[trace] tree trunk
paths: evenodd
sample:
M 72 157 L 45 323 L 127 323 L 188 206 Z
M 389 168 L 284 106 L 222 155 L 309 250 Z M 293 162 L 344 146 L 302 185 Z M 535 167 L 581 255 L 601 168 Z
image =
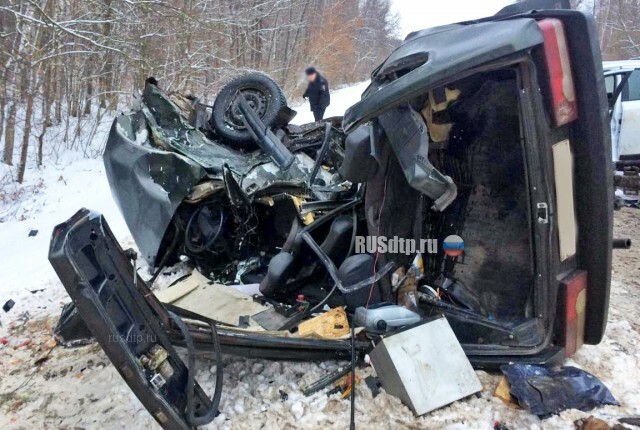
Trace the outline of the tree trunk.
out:
M 42 130 L 38 137 L 37 159 L 37 167 L 41 167 L 43 163 L 43 152 L 44 140 L 46 133 L 47 128 L 46 124 L 42 126 Z
M 34 98 L 33 90 L 29 89 L 26 96 L 27 99 L 25 115 L 24 131 L 21 150 L 20 161 L 18 168 L 18 182 L 23 183 L 25 174 L 27 159 L 29 142 L 31 133 Z
M 63 79 L 60 65 L 56 63 L 55 67 L 53 81 L 54 79 L 54 88 L 53 92 L 55 96 L 54 113 L 54 118 L 55 124 L 60 124 L 62 121 L 62 111 L 63 89 Z
M 5 138 L 4 153 L 3 162 L 8 165 L 13 165 L 13 157 L 15 138 L 16 116 L 17 108 L 15 99 L 13 100 L 9 108 L 8 112 L 7 123 L 5 131 Z
M 6 101 L 6 97 L 2 97 L 1 99 L 0 97 L 0 139 L 3 135 L 4 131 L 5 115 Z
M 52 74 L 52 67 L 47 67 L 45 73 L 43 89 L 43 103 L 42 110 L 43 116 L 41 132 L 38 137 L 37 158 L 36 162 L 38 167 L 42 166 L 43 162 L 43 154 L 44 138 L 48 127 L 52 126 L 51 119 L 51 108 L 53 79 Z
M 92 79 L 94 78 L 90 78 L 87 83 L 86 94 L 85 99 L 84 110 L 83 114 L 87 116 L 91 114 L 92 101 L 93 93 L 93 86 Z

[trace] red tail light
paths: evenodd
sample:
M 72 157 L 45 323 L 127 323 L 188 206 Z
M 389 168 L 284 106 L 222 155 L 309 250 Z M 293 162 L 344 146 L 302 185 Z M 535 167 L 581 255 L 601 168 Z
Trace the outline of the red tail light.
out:
M 548 70 L 551 106 L 554 118 L 554 122 L 556 127 L 564 125 L 578 118 L 578 113 L 576 99 L 575 88 L 573 80 L 572 71 L 563 23 L 559 19 L 549 18 L 537 22 L 542 31 L 544 39 L 543 49 Z
M 559 305 L 558 312 L 561 343 L 565 348 L 567 357 L 573 355 L 583 344 L 586 313 L 587 271 L 578 270 L 573 272 L 561 281 L 561 287 L 559 293 Z

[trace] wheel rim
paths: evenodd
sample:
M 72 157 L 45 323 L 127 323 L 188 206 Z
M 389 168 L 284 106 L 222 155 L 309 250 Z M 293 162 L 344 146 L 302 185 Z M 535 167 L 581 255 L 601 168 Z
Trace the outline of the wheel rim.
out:
M 242 114 L 239 107 L 240 101 L 240 95 L 244 96 L 249 105 L 262 120 L 267 110 L 268 100 L 266 94 L 258 89 L 252 88 L 239 89 L 237 96 L 236 94 L 225 113 L 225 123 L 229 126 L 235 129 L 242 130 L 246 129 L 242 119 Z

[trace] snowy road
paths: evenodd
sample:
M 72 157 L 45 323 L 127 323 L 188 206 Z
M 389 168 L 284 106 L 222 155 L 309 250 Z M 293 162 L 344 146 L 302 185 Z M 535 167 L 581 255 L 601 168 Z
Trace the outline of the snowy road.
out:
M 30 169 L 28 187 L 37 187 L 41 179 L 45 186 L 16 205 L 0 207 L 0 274 L 0 304 L 12 298 L 17 304 L 9 313 L 0 312 L 0 336 L 10 339 L 10 344 L 0 347 L 0 429 L 59 428 L 96 428 L 109 429 L 158 427 L 116 372 L 97 345 L 73 349 L 55 348 L 50 351 L 51 327 L 55 322 L 66 294 L 46 260 L 51 229 L 83 206 L 103 212 L 119 240 L 131 244 L 129 233 L 111 197 L 101 160 L 88 160 L 69 152 L 57 166 L 50 165 L 39 171 Z M 464 400 L 417 419 L 395 398 L 384 393 L 374 399 L 364 384 L 358 385 L 357 428 L 460 429 L 491 429 L 495 420 L 500 420 L 512 429 L 574 429 L 573 420 L 593 414 L 613 424 L 616 417 L 640 414 L 640 255 L 636 249 L 614 251 L 613 285 L 609 325 L 604 342 L 600 345 L 583 347 L 569 363 L 583 368 L 601 378 L 620 402 L 620 407 L 604 407 L 591 412 L 568 411 L 543 421 L 522 410 L 511 409 L 492 395 L 500 375 L 478 372 L 485 389 L 479 396 Z M 277 362 L 225 357 L 225 375 L 221 414 L 208 429 L 296 429 L 327 428 L 344 429 L 348 427 L 349 401 L 321 392 L 305 399 L 300 388 L 318 378 L 337 363 L 318 364 Z M 616 214 L 615 237 L 631 237 L 635 244 L 640 243 L 640 210 L 624 209 Z M 327 116 L 339 115 L 358 98 L 366 83 L 333 92 Z M 210 393 L 215 379 L 211 362 L 203 359 L 198 362 L 197 378 Z M 301 106 L 295 123 L 304 123 L 312 118 L 307 106 Z M 16 319 L 26 311 L 32 318 L 26 324 Z M 36 237 L 27 237 L 31 229 L 38 229 Z M 281 399 L 280 391 L 289 394 L 286 400 Z

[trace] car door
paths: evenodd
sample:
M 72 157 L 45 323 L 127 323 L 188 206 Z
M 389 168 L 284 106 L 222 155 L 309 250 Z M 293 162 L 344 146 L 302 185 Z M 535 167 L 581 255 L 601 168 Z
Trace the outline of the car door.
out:
M 637 137 L 640 132 L 640 68 L 628 67 L 617 68 L 605 70 L 605 82 L 609 104 L 609 112 L 611 120 L 612 152 L 612 159 L 617 160 L 622 155 L 640 153 L 640 141 Z
M 640 123 L 640 69 L 635 69 L 630 75 L 620 94 L 621 104 L 621 122 L 619 136 L 619 154 L 622 155 L 640 153 Z

